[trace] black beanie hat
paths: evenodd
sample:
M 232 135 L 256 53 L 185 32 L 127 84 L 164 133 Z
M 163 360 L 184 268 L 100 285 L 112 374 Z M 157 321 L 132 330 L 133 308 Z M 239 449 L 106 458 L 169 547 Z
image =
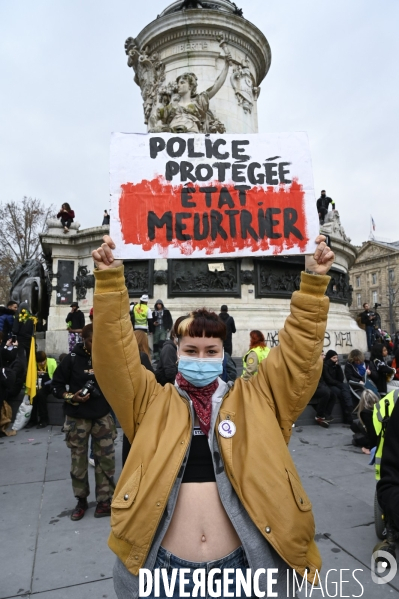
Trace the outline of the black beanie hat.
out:
M 336 356 L 338 355 L 336 351 L 334 350 L 329 350 L 326 355 L 325 358 L 326 360 L 330 359 L 334 356 Z

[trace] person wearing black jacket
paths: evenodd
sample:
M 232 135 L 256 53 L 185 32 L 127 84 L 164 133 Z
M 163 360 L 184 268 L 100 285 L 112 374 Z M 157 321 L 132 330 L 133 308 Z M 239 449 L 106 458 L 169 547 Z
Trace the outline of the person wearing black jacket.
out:
M 110 413 L 110 407 L 96 382 L 91 356 L 93 325 L 89 323 L 82 331 L 83 342 L 76 345 L 73 352 L 67 355 L 55 370 L 52 381 L 53 392 L 54 396 L 65 400 L 64 404 L 66 417 L 64 427 L 67 447 L 71 450 L 71 475 L 73 491 L 78 502 L 71 516 L 71 520 L 80 520 L 88 508 L 87 498 L 90 492 L 88 476 L 88 443 L 91 434 L 93 441 L 93 449 L 95 465 L 96 495 L 97 505 L 94 517 L 110 516 L 110 504 L 114 490 L 115 457 L 114 442 L 116 435 L 115 423 Z
M 365 384 L 366 376 L 370 376 L 370 370 L 366 367 L 364 355 L 360 350 L 356 350 L 356 349 L 351 351 L 348 357 L 348 360 L 345 365 L 344 370 L 345 377 L 348 383 L 353 382 L 361 384 Z
M 26 371 L 27 367 L 25 351 L 22 347 L 18 347 L 18 341 L 13 342 L 10 338 L 0 352 L 0 409 L 4 400 L 9 400 L 19 395 L 24 385 L 26 377 Z
M 174 384 L 178 369 L 177 347 L 174 336 L 172 339 L 166 340 L 161 350 L 159 359 L 155 373 L 156 378 L 158 383 L 162 385 L 169 383 Z
M 353 420 L 353 403 L 350 389 L 348 384 L 344 382 L 344 375 L 341 367 L 338 362 L 338 354 L 333 350 L 329 350 L 326 355 L 323 365 L 322 378 L 331 391 L 340 402 L 343 413 L 343 421 L 347 424 L 352 424 Z
M 326 191 L 322 189 L 320 198 L 317 201 L 317 209 L 319 217 L 320 223 L 320 224 L 324 224 L 326 214 L 327 214 L 330 202 L 332 204 L 332 208 L 334 211 L 335 207 L 335 203 L 330 197 L 326 196 Z
M 227 331 L 225 340 L 223 343 L 223 347 L 225 351 L 232 357 L 232 334 L 236 333 L 236 328 L 234 318 L 228 314 L 228 309 L 227 305 L 222 305 L 220 315 L 219 313 L 219 318 L 223 321 L 226 326 Z
M 365 326 L 367 339 L 368 350 L 371 351 L 372 346 L 374 342 L 376 321 L 376 313 L 370 310 L 368 302 L 363 304 L 364 312 L 360 313 L 360 317 L 361 323 Z
M 370 378 L 376 386 L 382 397 L 387 394 L 387 388 L 388 378 L 395 374 L 395 370 L 385 364 L 385 359 L 388 355 L 388 351 L 385 345 L 379 343 L 375 343 L 372 348 L 370 358 L 369 368 L 370 372 Z
M 169 310 L 165 308 L 163 303 L 160 299 L 156 301 L 152 314 L 153 320 L 153 356 L 154 360 L 158 359 L 164 343 L 170 330 L 172 329 L 173 321 Z
M 377 493 L 378 501 L 388 519 L 399 532 L 399 402 L 397 399 L 388 422 L 384 437 L 384 443 L 381 461 L 381 476 L 377 486 Z
M 85 325 L 85 318 L 83 312 L 80 311 L 79 307 L 78 302 L 71 302 L 73 303 L 69 306 L 73 309 L 68 314 L 65 320 L 68 326 L 68 337 L 69 351 L 72 352 L 75 344 L 80 343 L 82 340 L 81 336 L 82 330 Z

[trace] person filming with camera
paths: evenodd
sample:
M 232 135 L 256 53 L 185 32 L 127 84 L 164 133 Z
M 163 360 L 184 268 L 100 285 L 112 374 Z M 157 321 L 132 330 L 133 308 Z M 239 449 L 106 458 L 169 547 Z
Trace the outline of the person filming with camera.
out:
M 376 320 L 376 315 L 374 311 L 370 310 L 368 302 L 363 304 L 364 311 L 360 314 L 360 318 L 363 325 L 365 325 L 366 330 L 368 350 L 370 351 L 374 343 L 375 330 Z
M 87 498 L 90 492 L 88 474 L 88 447 L 90 435 L 94 439 L 93 447 L 96 485 L 95 492 L 97 504 L 94 514 L 96 518 L 111 516 L 110 504 L 114 490 L 115 457 L 114 442 L 116 435 L 115 423 L 110 413 L 110 407 L 97 384 L 92 364 L 92 347 L 93 325 L 89 324 L 82 329 L 83 342 L 76 345 L 73 351 L 66 356 L 57 368 L 53 377 L 53 393 L 56 397 L 64 399 L 65 415 L 64 431 L 67 446 L 71 451 L 71 475 L 73 492 L 78 501 L 70 520 L 81 520 L 88 508 Z

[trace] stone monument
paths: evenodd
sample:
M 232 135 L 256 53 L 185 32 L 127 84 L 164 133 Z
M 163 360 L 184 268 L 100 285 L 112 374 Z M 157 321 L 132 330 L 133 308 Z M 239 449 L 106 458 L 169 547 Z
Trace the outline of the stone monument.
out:
M 229 0 L 178 0 L 171 4 L 139 33 L 125 42 L 128 67 L 132 69 L 134 80 L 141 91 L 143 118 L 149 132 L 197 133 L 258 133 L 258 105 L 262 84 L 271 65 L 271 51 L 267 39 L 255 25 L 245 19 L 242 10 Z M 298 256 L 236 259 L 139 260 L 125 261 L 125 278 L 131 299 L 137 301 L 142 293 L 148 293 L 153 300 L 161 299 L 171 311 L 174 319 L 203 304 L 219 313 L 221 304 L 227 304 L 229 312 L 236 320 L 237 332 L 233 337 L 233 356 L 243 355 L 248 347 L 250 329 L 263 330 L 269 346 L 278 344 L 278 332 L 288 314 L 291 294 L 298 288 L 305 258 Z M 88 312 L 92 304 L 92 269 L 91 250 L 98 246 L 107 227 L 97 227 L 81 231 L 68 238 L 54 227 L 41 239 L 46 254 L 52 261 L 53 275 L 57 280 L 50 305 L 48 351 L 60 351 L 60 342 L 66 347 L 65 317 L 72 299 L 80 299 L 84 311 Z M 332 213 L 332 221 L 323 226 L 323 231 L 330 234 L 337 259 L 331 272 L 332 278 L 328 291 L 331 301 L 325 344 L 326 349 L 337 349 L 338 353 L 347 353 L 353 348 L 365 349 L 365 335 L 350 316 L 351 290 L 349 283 L 348 270 L 356 258 L 356 251 L 341 226 L 338 213 Z

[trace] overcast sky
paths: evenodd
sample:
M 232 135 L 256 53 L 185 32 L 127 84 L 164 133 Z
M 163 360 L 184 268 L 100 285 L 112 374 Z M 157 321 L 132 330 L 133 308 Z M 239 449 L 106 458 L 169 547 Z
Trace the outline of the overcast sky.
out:
M 162 0 L 18 0 L 0 0 L 0 201 L 19 200 L 25 195 L 40 198 L 46 205 L 70 202 L 83 228 L 101 224 L 103 208 L 108 207 L 108 188 L 109 140 L 111 131 L 144 132 L 140 91 L 133 81 L 133 71 L 127 67 L 123 41 L 129 36 L 134 36 L 171 2 Z M 398 73 L 399 45 L 399 1 L 393 0 L 236 0 L 247 19 L 255 23 L 267 37 L 272 50 L 272 64 L 258 100 L 259 132 L 307 130 L 312 152 L 316 198 L 323 187 L 336 202 L 344 227 L 354 243 L 359 244 L 369 237 L 371 213 L 376 223 L 376 237 L 399 240 L 398 191 L 399 138 Z

